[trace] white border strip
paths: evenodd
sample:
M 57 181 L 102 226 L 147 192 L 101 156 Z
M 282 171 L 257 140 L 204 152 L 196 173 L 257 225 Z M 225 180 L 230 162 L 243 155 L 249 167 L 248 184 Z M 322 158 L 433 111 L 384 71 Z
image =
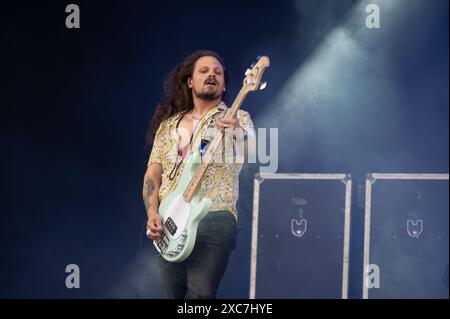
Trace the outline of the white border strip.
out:
M 367 300 L 368 296 L 368 290 L 367 279 L 369 262 L 370 246 L 370 240 L 371 206 L 371 192 L 372 184 L 369 178 L 370 177 L 366 177 L 366 181 L 365 204 L 365 210 L 364 233 L 364 250 L 363 261 L 364 259 L 363 266 L 363 294 L 362 298 Z
M 364 234 L 364 253 L 363 276 L 363 299 L 368 299 L 369 289 L 367 283 L 368 269 L 370 261 L 370 241 L 371 219 L 371 202 L 372 184 L 371 180 L 373 177 L 374 183 L 377 179 L 388 180 L 449 180 L 449 174 L 423 174 L 395 173 L 391 174 L 377 173 L 367 174 L 366 181 L 365 215 Z
M 331 180 L 337 179 L 335 180 L 343 179 L 348 175 L 344 174 L 301 174 L 269 173 L 261 173 L 260 176 L 264 179 L 311 179 L 315 180 L 320 179 L 333 179 Z
M 250 284 L 249 299 L 255 299 L 256 285 L 256 277 L 257 255 L 257 241 L 258 233 L 259 201 L 260 183 L 257 177 L 255 177 L 254 182 L 254 186 L 253 209 L 252 231 L 251 252 L 251 259 L 250 280 Z
M 352 180 L 350 179 L 346 181 L 345 200 L 345 210 L 344 233 L 343 261 L 342 289 L 342 294 L 341 299 L 348 299 L 348 291 L 349 269 L 349 258 L 350 236 L 350 230 L 351 210 Z
M 373 173 L 372 176 L 375 180 L 378 179 L 386 179 L 415 180 L 417 179 L 422 180 L 448 180 L 449 178 L 449 174 L 402 174 L 398 173 L 392 174 L 377 173 Z

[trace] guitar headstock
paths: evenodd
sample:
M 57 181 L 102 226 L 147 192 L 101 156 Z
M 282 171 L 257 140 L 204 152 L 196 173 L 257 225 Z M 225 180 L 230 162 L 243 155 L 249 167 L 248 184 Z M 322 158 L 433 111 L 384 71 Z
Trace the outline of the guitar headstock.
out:
M 247 91 L 247 92 L 252 91 L 261 90 L 265 88 L 268 82 L 261 83 L 261 79 L 264 72 L 270 65 L 270 59 L 266 56 L 258 56 L 257 60 L 245 73 L 246 76 L 243 82 L 243 89 Z

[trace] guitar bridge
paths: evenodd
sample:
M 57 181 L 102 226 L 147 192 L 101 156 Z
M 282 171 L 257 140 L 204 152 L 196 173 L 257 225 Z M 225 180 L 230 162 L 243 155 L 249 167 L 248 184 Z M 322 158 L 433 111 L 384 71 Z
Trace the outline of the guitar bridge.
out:
M 165 253 L 169 245 L 169 241 L 167 237 L 165 235 L 161 235 L 163 236 L 156 240 L 155 239 L 155 243 L 159 251 L 159 253 Z
M 165 222 L 164 225 L 165 227 L 172 236 L 176 233 L 177 229 L 177 227 L 174 221 L 173 221 L 170 216 Z

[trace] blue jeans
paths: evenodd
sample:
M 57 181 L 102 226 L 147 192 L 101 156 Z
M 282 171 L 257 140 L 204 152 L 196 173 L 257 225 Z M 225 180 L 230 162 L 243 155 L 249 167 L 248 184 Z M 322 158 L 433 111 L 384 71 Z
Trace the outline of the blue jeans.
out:
M 196 242 L 191 255 L 181 263 L 169 262 L 158 255 L 158 264 L 161 276 L 161 281 L 167 297 L 173 299 L 198 299 L 202 298 L 215 299 L 217 290 L 226 268 L 231 251 L 235 248 L 237 237 L 237 225 L 236 220 L 230 211 L 214 211 L 208 213 L 201 221 L 198 226 Z

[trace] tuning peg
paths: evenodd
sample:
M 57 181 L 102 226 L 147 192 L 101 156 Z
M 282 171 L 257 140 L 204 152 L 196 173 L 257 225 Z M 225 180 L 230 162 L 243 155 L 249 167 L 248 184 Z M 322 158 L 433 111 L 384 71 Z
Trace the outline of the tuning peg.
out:
M 250 67 L 253 68 L 256 64 L 256 62 L 253 62 Z
M 257 59 L 258 62 L 262 57 L 262 55 L 258 55 L 256 59 Z
M 247 69 L 245 73 L 245 74 L 247 77 L 250 73 L 251 75 L 251 69 Z
M 259 90 L 262 90 L 266 88 L 267 84 L 267 82 L 262 82 L 260 85 Z

